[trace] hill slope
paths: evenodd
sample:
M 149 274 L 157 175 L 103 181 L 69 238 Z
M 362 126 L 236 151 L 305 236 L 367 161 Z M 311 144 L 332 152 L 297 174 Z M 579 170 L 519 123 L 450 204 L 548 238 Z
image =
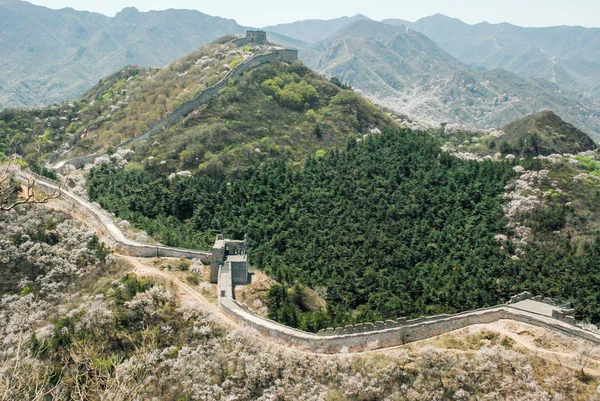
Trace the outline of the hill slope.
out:
M 585 133 L 565 121 L 553 111 L 545 110 L 544 111 L 524 117 L 495 130 L 483 131 L 466 130 L 455 126 L 446 126 L 441 137 L 448 150 L 464 152 L 462 154 L 471 154 L 480 158 L 489 156 L 498 158 L 502 158 L 511 155 L 522 158 L 566 154 L 575 154 L 597 150 L 597 144 Z
M 180 124 L 155 136 L 145 143 L 134 146 L 137 161 L 143 161 L 146 168 L 155 172 L 200 169 L 216 175 L 238 171 L 265 159 L 274 157 L 289 160 L 303 161 L 305 155 L 333 147 L 345 146 L 348 139 L 396 125 L 390 118 L 351 90 L 343 89 L 327 81 L 299 63 L 293 65 L 279 63 L 259 67 L 225 89 L 212 101 L 192 114 Z M 149 155 L 153 157 L 153 161 L 148 160 Z
M 335 146 L 345 146 L 349 137 L 357 137 L 398 125 L 391 118 L 355 93 L 323 78 L 299 63 L 289 64 L 280 62 L 255 67 L 239 78 L 229 80 L 216 96 L 189 113 L 184 120 L 152 136 L 149 141 L 132 144 L 137 154 L 135 159 L 148 169 L 164 172 L 210 169 L 216 174 L 227 174 L 243 169 L 256 161 L 272 157 L 301 160 L 308 154 Z M 40 110 L 24 111 L 5 111 L 0 114 L 0 142 L 12 152 L 23 154 L 29 163 L 38 164 L 40 158 L 61 159 L 88 154 L 101 150 L 105 151 L 141 134 L 187 101 L 195 98 L 247 60 L 272 53 L 280 48 L 272 45 L 236 47 L 227 36 L 199 49 L 165 68 L 148 70 L 135 67 L 129 67 L 102 80 L 77 101 Z
M 150 67 L 164 66 L 196 48 L 225 34 L 241 33 L 245 30 L 232 20 L 209 16 L 196 11 L 180 10 L 154 11 L 143 13 L 129 7 L 111 18 L 98 14 L 69 9 L 51 10 L 18 0 L 8 0 L 0 3 L 0 18 L 3 22 L 0 28 L 0 107 L 39 106 L 66 100 L 80 95 L 95 82 L 104 76 L 129 64 L 134 64 Z
M 511 123 L 501 128 L 506 134 L 501 138 L 514 144 L 526 143 L 529 144 L 529 148 L 519 153 L 523 155 L 549 155 L 554 153 L 563 154 L 568 153 L 573 154 L 596 149 L 596 145 L 592 139 L 583 132 L 576 128 L 572 125 L 565 122 L 557 115 L 551 111 L 544 111 L 534 115 L 528 116 L 520 120 Z

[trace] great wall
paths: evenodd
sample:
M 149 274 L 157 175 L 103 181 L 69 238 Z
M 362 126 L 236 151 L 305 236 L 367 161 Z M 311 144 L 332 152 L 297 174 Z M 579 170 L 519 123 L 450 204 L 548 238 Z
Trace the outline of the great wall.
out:
M 169 128 L 176 124 L 183 119 L 193 111 L 205 104 L 218 95 L 219 91 L 228 85 L 230 80 L 236 80 L 245 73 L 267 63 L 283 62 L 292 63 L 298 60 L 298 54 L 297 50 L 289 49 L 275 49 L 268 53 L 256 55 L 242 62 L 232 69 L 218 82 L 202 91 L 192 99 L 184 103 L 165 117 L 152 125 L 147 131 L 135 137 L 126 140 L 117 146 L 120 147 L 147 140 L 154 134 Z M 93 162 L 96 158 L 100 157 L 103 153 L 95 153 L 58 162 L 53 168 L 57 171 L 61 171 L 67 165 L 72 165 L 78 170 Z M 249 42 L 245 41 L 239 43 L 245 44 Z
M 217 238 L 213 252 L 208 252 L 157 245 L 150 245 L 128 239 L 107 213 L 67 190 L 63 190 L 64 197 L 77 206 L 88 210 L 104 227 L 119 252 L 136 257 L 181 257 L 199 259 L 204 265 L 213 265 L 217 262 L 217 287 L 219 307 L 235 320 L 264 334 L 300 348 L 320 353 L 354 352 L 367 349 L 397 346 L 433 337 L 476 324 L 487 324 L 506 319 L 530 324 L 594 343 L 600 345 L 600 334 L 577 326 L 573 317 L 573 311 L 555 304 L 552 300 L 534 297 L 527 292 L 513 297 L 506 304 L 450 315 L 441 315 L 408 320 L 404 318 L 322 330 L 315 334 L 301 331 L 258 316 L 249 307 L 235 300 L 235 285 L 241 285 L 243 274 L 234 279 L 236 267 L 232 262 L 245 262 L 239 266 L 247 271 L 245 248 L 238 254 L 228 255 L 225 248 L 229 244 L 240 244 L 246 241 L 227 241 L 221 237 Z M 59 184 L 43 177 L 36 176 L 36 183 L 48 191 L 55 191 L 59 189 Z
M 577 326 L 571 310 L 556 304 L 551 299 L 544 299 L 525 293 L 513 297 L 506 304 L 450 315 L 441 315 L 408 320 L 404 318 L 322 330 L 315 334 L 301 331 L 258 316 L 247 306 L 235 300 L 235 285 L 244 285 L 248 278 L 245 241 L 230 241 L 218 236 L 211 252 L 147 244 L 128 239 L 107 213 L 80 197 L 63 189 L 64 197 L 78 207 L 88 210 L 103 226 L 119 252 L 136 257 L 183 257 L 197 259 L 211 268 L 211 281 L 217 285 L 219 307 L 228 315 L 237 321 L 263 334 L 300 348 L 322 353 L 354 352 L 369 349 L 397 346 L 433 337 L 472 325 L 492 323 L 499 320 L 507 319 L 530 324 L 594 343 L 600 345 L 600 334 Z M 253 57 L 231 70 L 229 74 L 218 83 L 202 92 L 197 97 L 183 105 L 143 134 L 124 143 L 147 139 L 154 133 L 180 120 L 195 108 L 214 97 L 227 82 L 262 64 L 277 61 L 292 62 L 297 60 L 297 52 L 287 49 Z M 68 163 L 80 169 L 101 155 L 90 155 L 65 161 L 55 165 L 58 171 Z M 37 185 L 51 191 L 59 190 L 59 184 L 46 178 L 35 175 Z M 237 39 L 240 43 L 247 44 L 248 38 Z

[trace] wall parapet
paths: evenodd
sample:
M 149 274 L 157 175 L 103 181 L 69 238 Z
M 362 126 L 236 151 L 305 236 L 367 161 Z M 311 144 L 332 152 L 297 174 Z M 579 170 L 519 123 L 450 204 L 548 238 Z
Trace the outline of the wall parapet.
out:
M 356 331 L 356 325 L 350 330 L 333 333 L 327 328 L 328 335 L 321 335 L 303 332 L 257 316 L 248 308 L 241 305 L 232 299 L 223 299 L 220 303 L 221 307 L 228 315 L 263 334 L 277 338 L 287 343 L 320 353 L 337 353 L 346 350 L 352 352 L 366 349 L 392 347 L 426 339 L 477 324 L 487 324 L 505 319 L 517 321 L 560 332 L 569 336 L 600 344 L 600 335 L 550 318 L 545 319 L 532 313 L 509 308 L 504 305 L 453 315 L 444 315 L 427 319 L 416 319 L 392 326 L 362 325 L 366 330 L 367 326 L 372 330 Z
M 492 307 L 482 308 L 450 315 L 451 314 L 445 314 L 429 316 L 425 316 L 409 320 L 405 317 L 398 318 L 395 320 L 389 320 L 370 323 L 361 323 L 353 325 L 348 325 L 344 327 L 329 328 L 320 330 L 317 334 L 319 336 L 333 336 L 345 334 L 349 334 L 362 333 L 380 330 L 385 330 L 404 327 L 414 325 L 423 324 L 434 321 L 437 321 L 450 318 L 455 318 L 479 312 L 493 311 L 499 308 L 501 306 L 494 306 Z
M 510 299 L 507 303 L 507 304 L 511 304 L 520 302 L 524 300 L 531 299 L 533 298 L 533 294 L 527 291 L 525 291 L 521 293 L 513 296 Z

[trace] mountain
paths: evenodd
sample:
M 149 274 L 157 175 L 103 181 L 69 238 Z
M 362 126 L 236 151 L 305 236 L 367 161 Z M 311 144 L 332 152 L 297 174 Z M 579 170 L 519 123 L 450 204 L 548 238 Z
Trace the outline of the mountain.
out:
M 297 39 L 305 42 L 312 43 L 320 42 L 353 22 L 361 20 L 368 20 L 369 18 L 361 14 L 351 17 L 343 17 L 335 19 L 325 20 L 304 20 L 290 23 L 264 27 L 264 30 Z
M 99 79 L 129 64 L 134 64 L 150 67 L 164 66 L 197 48 L 225 34 L 243 33 L 244 29 L 232 20 L 214 17 L 193 10 L 175 10 L 140 12 L 134 8 L 127 8 L 111 18 L 100 14 L 78 11 L 70 9 L 53 10 L 18 0 L 6 0 L 0 4 L 0 18 L 3 22 L 0 27 L 0 108 L 41 106 L 79 96 Z
M 321 45 L 325 50 L 316 67 L 320 72 L 338 77 L 347 83 L 353 85 L 371 95 L 377 95 L 403 89 L 418 81 L 425 81 L 431 78 L 457 70 L 467 69 L 466 65 L 453 58 L 443 51 L 432 41 L 422 34 L 404 27 L 396 27 L 365 20 L 356 22 L 344 28 L 329 38 Z
M 240 171 L 257 161 L 277 157 L 289 160 L 302 160 L 306 155 L 334 147 L 344 147 L 350 137 L 363 136 L 375 131 L 398 126 L 388 115 L 351 90 L 343 87 L 337 82 L 330 82 L 298 62 L 291 64 L 275 61 L 249 69 L 235 79 L 232 71 L 255 57 L 273 55 L 273 44 L 237 47 L 229 35 L 198 49 L 164 68 L 156 69 L 129 67 L 107 77 L 75 101 L 37 110 L 7 110 L 0 113 L 0 151 L 21 153 L 30 164 L 37 165 L 41 156 L 54 161 L 89 154 L 100 150 L 107 151 L 157 125 L 158 131 L 148 140 L 131 144 L 137 154 L 134 161 L 151 170 L 175 172 L 182 170 L 209 170 L 216 174 L 228 174 Z M 212 91 L 214 96 L 188 110 L 176 124 L 158 123 L 185 104 Z M 219 82 L 223 82 L 218 91 L 212 86 Z
M 426 35 L 439 44 L 441 48 L 460 60 L 476 68 L 494 69 L 499 68 L 505 69 L 523 76 L 543 78 L 557 84 L 565 90 L 578 91 L 589 95 L 600 96 L 600 89 L 598 82 L 600 75 L 600 29 L 566 26 L 539 28 L 525 28 L 506 23 L 492 24 L 486 22 L 470 25 L 454 18 L 437 14 L 411 23 L 401 20 L 387 19 L 384 23 L 396 25 L 405 25 Z
M 395 26 L 367 20 L 352 23 L 310 49 L 322 53 L 317 63 L 314 56 L 307 62 L 321 73 L 336 76 L 377 102 L 400 113 L 441 122 L 458 123 L 481 129 L 493 128 L 545 109 L 554 110 L 576 126 L 587 131 L 595 138 L 600 138 L 600 116 L 597 101 L 563 89 L 551 82 L 540 78 L 523 77 L 502 69 L 495 69 L 490 71 L 474 69 L 453 57 L 426 36 L 406 26 Z
M 530 155 L 573 154 L 596 149 L 596 144 L 590 137 L 583 132 L 572 125 L 562 120 L 558 115 L 551 111 L 546 110 L 536 114 L 529 116 L 506 125 L 501 129 L 505 133 L 501 138 L 502 140 L 515 145 L 525 147 L 525 150 L 519 149 L 520 155 Z

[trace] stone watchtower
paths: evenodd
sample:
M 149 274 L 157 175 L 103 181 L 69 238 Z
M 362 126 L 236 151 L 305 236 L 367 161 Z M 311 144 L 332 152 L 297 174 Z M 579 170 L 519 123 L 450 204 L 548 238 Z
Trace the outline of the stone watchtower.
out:
M 238 46 L 243 46 L 249 44 L 267 44 L 267 35 L 265 31 L 255 30 L 248 30 L 245 37 L 237 39 L 234 43 Z
M 246 235 L 243 241 L 225 239 L 222 234 L 218 234 L 214 243 L 210 260 L 211 264 L 210 277 L 210 283 L 218 283 L 219 268 L 225 264 L 229 265 L 232 276 L 233 285 L 243 285 L 248 284 L 248 268 L 246 250 L 247 248 Z

